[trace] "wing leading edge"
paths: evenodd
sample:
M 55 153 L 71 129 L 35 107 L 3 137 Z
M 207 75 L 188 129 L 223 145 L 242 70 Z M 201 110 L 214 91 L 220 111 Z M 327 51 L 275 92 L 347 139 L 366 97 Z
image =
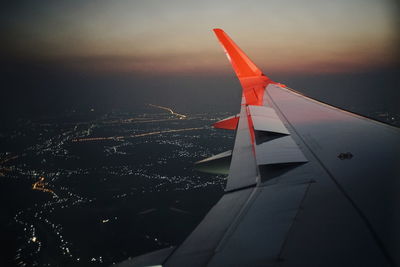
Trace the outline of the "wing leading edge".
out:
M 169 254 L 157 259 L 157 264 L 164 266 L 400 266 L 400 196 L 400 131 L 396 128 L 347 112 L 306 97 L 269 79 L 221 29 L 213 29 L 223 47 L 243 88 L 240 114 L 216 126 L 220 128 L 237 129 L 234 147 L 229 156 L 231 160 L 225 193 L 197 227 L 179 247 L 168 250 Z M 144 266 L 143 258 L 139 257 L 130 266 Z M 214 158 L 203 161 L 209 164 Z M 222 156 L 215 156 L 219 161 Z

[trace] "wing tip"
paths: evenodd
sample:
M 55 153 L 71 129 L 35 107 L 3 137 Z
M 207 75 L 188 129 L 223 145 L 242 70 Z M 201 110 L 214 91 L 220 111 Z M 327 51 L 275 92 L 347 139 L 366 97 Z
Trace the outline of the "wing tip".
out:
M 225 31 L 223 29 L 219 28 L 214 28 L 213 31 L 216 36 L 220 39 L 222 36 L 222 35 L 226 35 Z
M 250 59 L 230 37 L 220 28 L 214 28 L 213 30 L 216 36 L 224 50 L 228 58 L 231 63 L 234 70 L 239 78 L 241 77 L 245 77 L 262 76 L 262 72 Z

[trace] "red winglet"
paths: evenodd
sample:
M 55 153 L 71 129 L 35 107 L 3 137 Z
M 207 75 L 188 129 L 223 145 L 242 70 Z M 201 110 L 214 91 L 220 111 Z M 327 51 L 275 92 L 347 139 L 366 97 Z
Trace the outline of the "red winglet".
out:
M 223 30 L 219 29 L 213 29 L 224 50 L 227 56 L 230 61 L 235 72 L 241 83 L 246 101 L 246 104 L 251 105 L 263 105 L 264 88 L 272 81 L 261 72 L 261 71 L 247 56 L 229 37 Z
M 243 77 L 247 77 L 262 76 L 262 72 L 232 40 L 229 37 L 222 29 L 213 29 L 217 37 L 224 49 L 228 58 L 230 61 L 236 73 L 239 78 Z

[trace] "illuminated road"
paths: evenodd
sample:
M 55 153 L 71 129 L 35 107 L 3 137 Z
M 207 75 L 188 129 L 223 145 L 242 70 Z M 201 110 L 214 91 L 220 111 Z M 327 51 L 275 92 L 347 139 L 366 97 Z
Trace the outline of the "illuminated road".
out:
M 54 196 L 58 196 L 54 193 L 54 191 L 45 187 L 46 183 L 44 182 L 45 178 L 43 177 L 39 177 L 39 181 L 35 182 L 32 186 L 33 191 L 34 190 L 37 190 L 50 193 L 54 195 Z
M 161 109 L 165 110 L 178 117 L 181 119 L 184 119 L 188 117 L 185 115 L 174 112 L 171 108 L 161 106 L 152 104 L 149 104 L 149 106 L 150 106 Z
M 187 128 L 170 130 L 160 131 L 149 132 L 140 134 L 124 136 L 99 137 L 83 138 L 81 138 L 73 139 L 72 142 L 79 142 L 94 141 L 113 140 L 120 140 L 130 138 L 134 138 L 148 136 L 161 134 L 168 133 L 179 132 L 195 130 L 200 130 L 205 128 L 203 127 L 196 127 L 194 128 Z

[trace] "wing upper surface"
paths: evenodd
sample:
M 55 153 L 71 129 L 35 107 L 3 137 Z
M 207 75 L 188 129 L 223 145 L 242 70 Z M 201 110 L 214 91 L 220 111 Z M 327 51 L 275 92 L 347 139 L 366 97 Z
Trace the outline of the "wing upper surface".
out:
M 273 85 L 267 87 L 266 93 L 274 106 L 282 115 L 296 134 L 334 183 L 336 187 L 346 199 L 368 230 L 369 234 L 389 262 L 394 265 L 400 264 L 400 258 L 398 252 L 400 248 L 400 241 L 398 227 L 400 223 L 400 129 L 368 119 L 319 102 L 292 91 Z

